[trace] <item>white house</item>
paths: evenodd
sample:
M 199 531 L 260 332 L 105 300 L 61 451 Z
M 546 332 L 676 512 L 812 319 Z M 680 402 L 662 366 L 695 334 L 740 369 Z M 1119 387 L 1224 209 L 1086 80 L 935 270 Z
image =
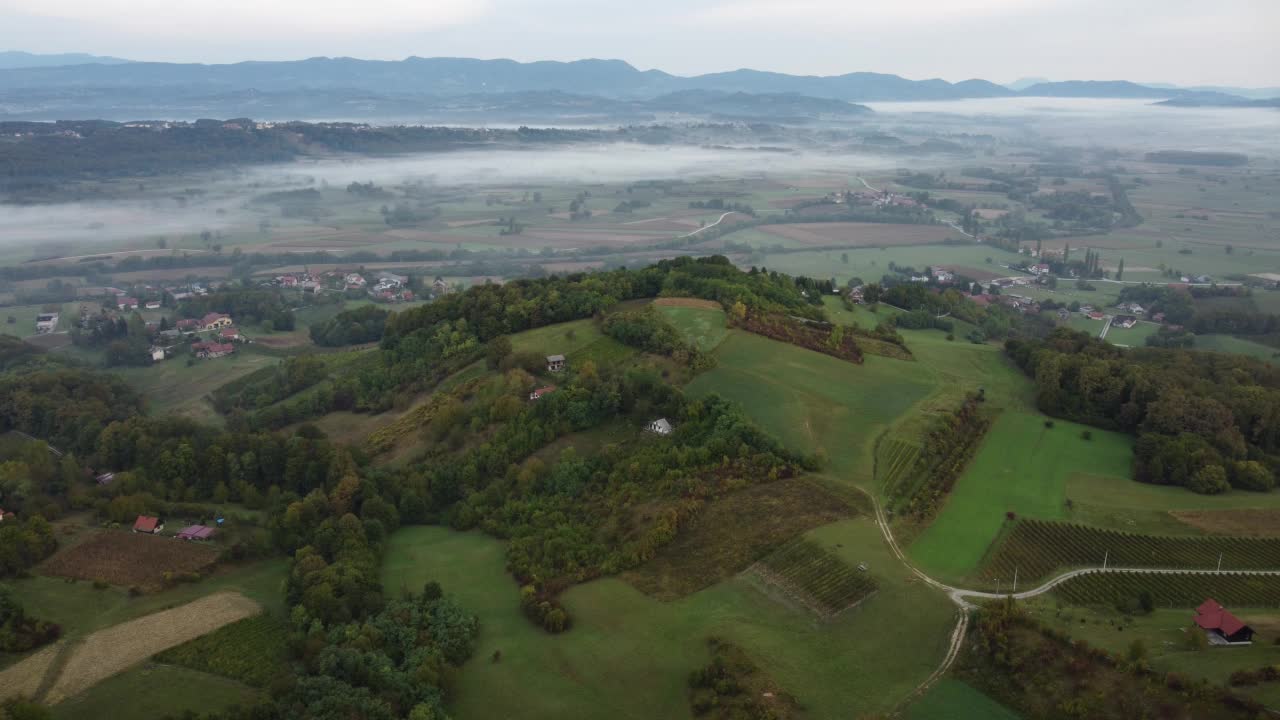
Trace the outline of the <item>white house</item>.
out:
M 551 372 L 559 372 L 564 370 L 566 361 L 565 356 L 560 354 L 546 356 L 547 370 Z
M 671 434 L 673 428 L 666 418 L 660 418 L 650 422 L 647 428 L 649 431 L 662 436 L 666 436 Z

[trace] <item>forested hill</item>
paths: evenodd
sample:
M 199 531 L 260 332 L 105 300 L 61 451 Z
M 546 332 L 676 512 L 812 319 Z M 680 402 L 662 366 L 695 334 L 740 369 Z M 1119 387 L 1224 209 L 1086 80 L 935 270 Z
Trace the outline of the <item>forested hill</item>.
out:
M 340 153 L 390 154 L 607 139 L 596 131 L 518 129 L 514 130 L 435 127 L 376 127 L 347 123 L 301 123 L 262 124 L 246 119 L 181 122 L 120 123 L 101 121 L 73 121 L 53 123 L 0 122 L 0 187 L 16 188 L 55 180 L 103 177 L 142 176 L 231 165 L 283 162 L 308 154 Z

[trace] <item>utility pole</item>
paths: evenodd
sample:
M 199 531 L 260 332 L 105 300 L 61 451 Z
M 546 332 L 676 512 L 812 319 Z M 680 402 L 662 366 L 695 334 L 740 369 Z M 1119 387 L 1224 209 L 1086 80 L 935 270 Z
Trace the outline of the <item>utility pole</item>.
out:
M 1018 569 L 1015 564 L 1015 572 L 1013 580 L 1013 587 L 1012 591 L 1015 595 L 1017 591 L 1016 589 L 1017 583 Z
M 1223 557 L 1222 553 L 1220 553 L 1217 568 L 1217 572 L 1221 572 L 1222 561 Z
M 1105 551 L 1104 554 L 1104 561 L 1103 570 L 1107 569 L 1107 564 L 1109 555 L 1109 551 Z

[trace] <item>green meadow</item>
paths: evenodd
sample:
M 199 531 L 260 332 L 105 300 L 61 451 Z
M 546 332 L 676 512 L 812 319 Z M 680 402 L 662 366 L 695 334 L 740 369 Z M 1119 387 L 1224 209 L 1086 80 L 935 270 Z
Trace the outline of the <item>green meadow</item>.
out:
M 972 574 L 1006 523 L 1006 513 L 1049 520 L 1064 519 L 1067 479 L 1076 472 L 1128 481 L 1131 452 L 1130 437 L 1091 428 L 1092 440 L 1082 438 L 1085 426 L 1057 420 L 1052 428 L 1046 427 L 1044 415 L 1010 409 L 1002 413 L 988 432 L 977 454 L 954 488 L 942 512 L 908 549 L 913 560 L 926 572 L 954 580 Z
M 866 562 L 880 584 L 879 592 L 827 623 L 803 610 L 773 598 L 758 580 L 742 575 L 671 602 L 658 602 L 613 577 L 570 588 L 561 598 L 574 620 L 570 631 L 551 636 L 529 622 L 518 609 L 518 588 L 505 569 L 504 543 L 477 533 L 460 533 L 440 527 L 408 527 L 392 535 L 382 577 L 388 594 L 417 589 L 432 579 L 482 620 L 477 650 L 460 675 L 451 711 L 460 720 L 499 718 L 691 718 L 686 692 L 688 674 L 709 660 L 705 640 L 712 635 L 740 645 L 779 685 L 797 696 L 815 717 L 847 717 L 887 711 L 930 674 L 945 653 L 955 610 L 944 596 L 911 581 L 885 547 L 873 522 L 865 517 L 826 525 L 806 535 L 852 563 Z
M 684 334 L 687 339 L 704 352 L 711 352 L 723 341 L 727 334 L 724 311 L 720 309 L 663 305 L 658 307 L 671 323 Z
M 906 716 L 907 720 L 1019 720 L 1019 715 L 962 681 L 948 677 L 943 677 L 907 709 Z
M 829 460 L 828 471 L 842 483 L 864 484 L 871 476 L 871 447 L 879 433 L 933 390 L 931 378 L 918 364 L 869 355 L 862 366 L 736 330 L 730 332 L 716 352 L 718 367 L 696 377 L 687 388 L 693 396 L 715 392 L 744 406 L 751 419 L 792 449 L 821 454 Z

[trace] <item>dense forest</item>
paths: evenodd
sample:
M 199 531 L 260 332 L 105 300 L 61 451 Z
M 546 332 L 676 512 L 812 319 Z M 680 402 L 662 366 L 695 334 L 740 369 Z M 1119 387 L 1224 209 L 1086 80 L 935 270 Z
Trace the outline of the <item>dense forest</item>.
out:
M 1043 340 L 1014 339 L 1005 343 L 1009 356 L 1035 380 L 1039 408 L 1048 414 L 1137 435 L 1134 477 L 1148 483 L 1179 485 L 1200 493 L 1221 493 L 1233 488 L 1260 491 L 1272 490 L 1280 460 L 1280 369 L 1245 356 L 1159 348 L 1122 350 L 1087 334 L 1061 328 Z

